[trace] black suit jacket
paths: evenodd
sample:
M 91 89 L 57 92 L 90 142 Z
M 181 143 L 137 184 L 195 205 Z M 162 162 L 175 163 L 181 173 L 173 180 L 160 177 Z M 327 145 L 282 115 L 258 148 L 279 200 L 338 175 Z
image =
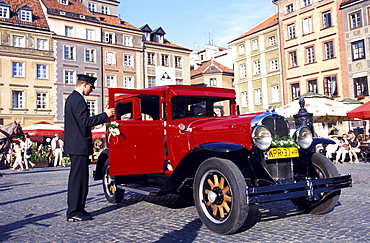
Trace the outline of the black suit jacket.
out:
M 106 113 L 102 113 L 95 116 L 90 116 L 87 104 L 83 96 L 79 92 L 74 90 L 71 95 L 70 94 L 65 103 L 65 107 L 64 144 L 64 152 L 68 154 L 81 155 L 89 155 L 93 152 L 91 128 L 96 125 L 104 123 L 110 121 Z

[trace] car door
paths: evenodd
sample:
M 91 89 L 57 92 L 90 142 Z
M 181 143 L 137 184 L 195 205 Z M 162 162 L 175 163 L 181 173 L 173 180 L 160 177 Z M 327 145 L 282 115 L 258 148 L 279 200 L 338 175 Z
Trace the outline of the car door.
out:
M 163 119 L 160 119 L 160 97 L 156 95 L 145 94 L 121 100 L 116 103 L 116 117 L 115 121 L 118 125 L 118 134 L 111 129 L 108 129 L 107 141 L 109 148 L 110 175 L 127 175 L 153 173 L 159 173 L 163 171 L 164 161 L 164 132 Z

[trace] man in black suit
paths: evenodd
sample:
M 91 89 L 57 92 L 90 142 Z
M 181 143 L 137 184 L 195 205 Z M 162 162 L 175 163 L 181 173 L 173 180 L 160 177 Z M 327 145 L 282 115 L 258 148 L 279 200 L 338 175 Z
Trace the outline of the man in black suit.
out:
M 84 96 L 88 96 L 93 91 L 96 78 L 82 74 L 77 74 L 78 78 L 75 90 L 70 94 L 65 103 L 65 115 L 64 152 L 69 154 L 71 163 L 68 185 L 68 194 L 67 201 L 68 205 L 67 216 L 67 220 L 72 222 L 79 221 L 90 220 L 92 219 L 91 214 L 84 209 L 88 191 L 88 172 L 89 156 L 93 152 L 91 127 L 110 121 L 109 118 L 114 115 L 114 108 L 107 109 L 102 113 L 95 116 L 90 116 L 87 104 Z

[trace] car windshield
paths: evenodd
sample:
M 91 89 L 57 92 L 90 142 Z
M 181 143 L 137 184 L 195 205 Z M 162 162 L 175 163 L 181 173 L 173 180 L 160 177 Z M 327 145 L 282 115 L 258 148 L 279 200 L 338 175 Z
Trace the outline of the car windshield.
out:
M 201 97 L 177 96 L 172 98 L 172 118 L 173 120 L 192 117 L 197 117 L 201 116 L 208 117 L 225 116 L 230 115 L 230 100 L 228 99 L 216 97 Z

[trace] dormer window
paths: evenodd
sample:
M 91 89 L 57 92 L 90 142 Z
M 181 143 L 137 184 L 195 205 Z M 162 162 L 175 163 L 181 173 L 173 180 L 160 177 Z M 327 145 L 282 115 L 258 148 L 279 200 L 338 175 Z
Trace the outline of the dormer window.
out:
M 64 5 L 68 5 L 69 4 L 68 0 L 59 0 L 60 3 Z
M 0 18 L 5 18 L 9 19 L 9 7 L 0 6 Z
M 164 43 L 164 36 L 162 35 L 158 35 L 157 33 L 156 38 L 156 42 L 160 43 Z
M 27 22 L 31 22 L 33 21 L 32 17 L 32 13 L 33 9 L 26 5 L 24 5 L 22 6 L 17 9 L 18 19 L 18 20 Z

